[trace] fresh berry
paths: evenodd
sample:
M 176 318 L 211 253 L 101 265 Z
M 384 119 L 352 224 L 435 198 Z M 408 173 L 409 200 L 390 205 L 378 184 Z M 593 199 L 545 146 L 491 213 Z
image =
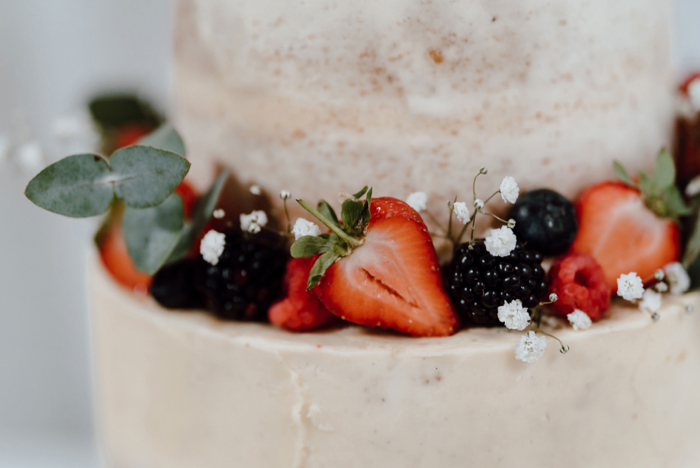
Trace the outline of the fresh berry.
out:
M 607 282 L 611 289 L 615 290 L 617 279 L 620 275 L 635 272 L 642 278 L 650 277 L 657 270 L 668 264 L 678 260 L 680 249 L 680 238 L 678 226 L 670 219 L 662 219 L 646 207 L 640 191 L 622 183 L 614 182 L 604 182 L 589 188 L 581 196 L 576 205 L 579 228 L 578 234 L 571 247 L 570 252 L 591 255 L 602 268 Z
M 517 221 L 513 230 L 519 240 L 525 244 L 528 249 L 533 249 L 545 255 L 557 255 L 566 251 L 574 240 L 578 227 L 574 205 L 567 199 L 555 191 L 543 189 L 528 192 L 520 197 L 510 211 L 509 217 Z
M 151 281 L 151 276 L 138 270 L 133 261 L 129 255 L 126 243 L 124 239 L 120 222 L 114 219 L 98 233 L 97 240 L 100 257 L 103 264 L 117 282 L 122 285 L 137 292 L 144 294 L 148 291 Z
M 310 331 L 325 328 L 341 321 L 326 309 L 316 296 L 307 291 L 307 285 L 309 274 L 317 257 L 304 258 L 292 259 L 287 263 L 286 274 L 284 280 L 284 289 L 287 293 L 287 297 L 273 305 L 268 312 L 269 322 L 291 331 Z
M 153 276 L 150 291 L 155 300 L 164 307 L 171 309 L 188 309 L 201 307 L 203 305 L 201 296 L 194 285 L 194 280 L 195 262 L 191 259 L 186 259 L 163 267 Z
M 541 266 L 542 256 L 539 252 L 525 248 L 519 243 L 510 255 L 503 257 L 495 257 L 487 252 L 483 242 L 474 242 L 471 250 L 466 242 L 456 249 L 453 259 L 445 273 L 447 290 L 456 310 L 465 321 L 482 326 L 503 326 L 497 316 L 499 306 L 519 298 L 526 308 L 536 307 L 546 295 L 548 288 L 544 272 Z
M 444 291 L 436 253 L 426 226 L 418 213 L 404 202 L 393 198 L 380 198 L 363 203 L 355 199 L 343 202 L 343 220 L 342 231 L 358 239 L 350 252 L 329 263 L 328 268 L 312 290 L 328 310 L 347 321 L 373 327 L 388 328 L 414 336 L 444 336 L 456 333 L 458 326 L 457 319 L 447 296 Z M 337 222 L 336 230 L 342 229 Z
M 550 292 L 556 294 L 558 298 L 551 306 L 552 310 L 558 315 L 565 316 L 571 313 L 576 309 L 583 311 L 594 321 L 600 320 L 610 304 L 611 289 L 607 282 L 602 268 L 591 255 L 579 254 L 569 254 L 558 259 L 552 266 L 550 270 Z
M 151 133 L 154 129 L 152 125 L 145 123 L 129 123 L 131 124 L 126 124 L 118 128 L 114 136 L 114 149 L 118 149 L 135 144 L 142 138 Z
M 206 300 L 207 308 L 222 319 L 257 321 L 266 320 L 268 309 L 280 295 L 287 257 L 283 239 L 278 236 L 265 231 L 255 235 L 244 234 L 233 230 L 225 233 L 225 247 L 216 265 L 209 264 L 200 256 L 196 259 L 195 270 L 195 285 Z

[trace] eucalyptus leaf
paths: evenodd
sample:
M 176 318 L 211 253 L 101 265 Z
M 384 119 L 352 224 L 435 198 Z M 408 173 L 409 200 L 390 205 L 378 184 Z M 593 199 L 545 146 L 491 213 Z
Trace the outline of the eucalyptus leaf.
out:
M 616 174 L 620 180 L 629 186 L 636 187 L 636 184 L 632 180 L 629 175 L 621 164 L 616 160 L 614 163 L 614 169 Z
M 202 230 L 211 217 L 213 212 L 216 208 L 217 204 L 230 173 L 228 170 L 223 170 L 219 175 L 205 195 L 200 198 L 196 205 L 191 219 L 183 228 L 180 237 L 176 246 L 173 250 L 167 263 L 172 263 L 185 257 L 190 251 L 198 233 Z
M 155 206 L 163 202 L 183 180 L 189 169 L 190 163 L 182 157 L 174 153 L 146 146 L 131 146 L 117 150 L 110 158 L 109 163 L 111 168 L 115 194 L 130 208 L 147 208 Z
M 326 252 L 317 259 L 312 268 L 309 274 L 309 277 L 307 285 L 307 291 L 312 289 L 318 282 L 323 276 L 328 268 L 340 258 L 338 254 L 334 252 Z
M 178 133 L 169 123 L 165 123 L 154 131 L 138 141 L 137 145 L 143 146 L 147 146 L 171 152 L 181 156 L 185 158 L 186 154 L 184 143 L 182 139 Z
M 317 210 L 329 220 L 333 222 L 336 226 L 340 226 L 337 216 L 334 210 L 325 200 L 321 200 L 317 206 Z
M 80 154 L 67 157 L 47 167 L 31 180 L 25 190 L 25 195 L 38 206 L 52 212 L 71 217 L 80 218 L 98 215 L 107 211 L 114 197 L 113 187 L 110 181 L 110 169 L 107 163 L 102 157 L 92 154 Z
M 123 228 L 124 236 L 130 256 L 139 270 L 149 274 L 157 272 L 170 256 L 172 251 L 178 242 L 183 226 L 184 209 L 182 200 L 178 194 L 172 194 L 164 202 L 157 206 L 143 209 L 126 208 L 123 219 Z
M 291 248 L 291 254 L 293 258 L 303 258 L 308 257 L 329 251 L 332 247 L 332 242 L 322 238 L 313 236 L 303 236 L 294 242 Z
M 657 156 L 652 180 L 651 189 L 654 194 L 660 194 L 662 193 L 675 184 L 676 173 L 673 158 L 667 149 L 662 149 Z

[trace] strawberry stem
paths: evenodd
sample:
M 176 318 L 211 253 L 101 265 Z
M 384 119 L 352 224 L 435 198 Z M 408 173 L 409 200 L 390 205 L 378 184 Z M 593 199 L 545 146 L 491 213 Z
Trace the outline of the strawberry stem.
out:
M 353 248 L 361 246 L 362 242 L 352 237 L 347 234 L 334 223 L 329 220 L 322 214 L 320 212 L 304 201 L 300 199 L 296 199 L 298 203 L 311 214 L 315 217 L 331 230 L 335 234 Z

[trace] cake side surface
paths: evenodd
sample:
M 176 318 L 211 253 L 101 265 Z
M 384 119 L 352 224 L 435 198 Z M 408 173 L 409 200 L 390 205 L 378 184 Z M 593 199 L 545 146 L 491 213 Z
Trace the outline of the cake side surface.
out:
M 632 308 L 616 307 L 612 316 L 583 333 L 561 328 L 556 333 L 572 347 L 566 357 L 550 351 L 537 364 L 527 365 L 513 360 L 513 336 L 504 329 L 467 329 L 450 338 L 414 339 L 352 327 L 314 334 L 292 334 L 264 324 L 222 323 L 204 314 L 167 311 L 115 285 L 96 262 L 91 267 L 91 305 L 100 431 L 109 466 L 121 468 L 160 466 L 177 467 L 333 467 L 582 466 L 694 466 L 699 455 L 696 443 L 700 430 L 694 422 L 700 415 L 695 389 L 700 388 L 700 377 L 695 371 L 700 364 L 700 317 L 684 312 L 682 303 L 700 305 L 697 293 L 666 304 L 658 324 Z
M 548 186 L 571 198 L 587 185 L 612 175 L 612 160 L 618 160 L 631 170 L 650 168 L 657 149 L 668 144 L 673 112 L 673 76 L 670 58 L 670 0 L 570 1 L 554 4 L 540 0 L 513 2 L 466 0 L 444 3 L 390 0 L 371 2 L 204 0 L 179 0 L 176 33 L 177 117 L 193 157 L 199 162 L 193 166 L 194 175 L 203 180 L 211 177 L 211 160 L 232 166 L 242 179 L 311 199 L 334 196 L 339 191 L 351 192 L 364 184 L 373 185 L 378 196 L 390 194 L 401 198 L 416 190 L 427 191 L 437 206 L 461 193 L 480 166 L 486 166 L 496 178 L 515 174 L 524 190 Z

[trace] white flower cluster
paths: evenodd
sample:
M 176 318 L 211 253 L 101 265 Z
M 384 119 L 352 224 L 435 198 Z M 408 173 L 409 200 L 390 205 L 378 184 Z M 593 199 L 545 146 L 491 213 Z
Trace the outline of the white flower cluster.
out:
M 321 229 L 314 223 L 307 220 L 303 218 L 298 218 L 291 232 L 295 235 L 295 240 L 305 236 L 319 236 L 321 233 Z
M 670 290 L 671 294 L 678 295 L 682 294 L 687 291 L 690 287 L 691 282 L 688 274 L 682 265 L 676 262 L 666 265 L 663 269 L 670 286 Z
M 567 315 L 567 318 L 574 330 L 581 330 L 588 329 L 592 325 L 592 321 L 588 315 L 584 312 L 576 308 L 573 312 Z
M 546 336 L 539 336 L 533 331 L 529 331 L 521 337 L 516 347 L 515 354 L 516 359 L 527 363 L 531 363 L 539 359 L 544 353 L 546 346 Z
M 411 194 L 407 197 L 406 202 L 409 206 L 418 212 L 424 212 L 427 208 L 427 204 L 428 198 L 426 192 L 416 192 Z
M 636 303 L 642 311 L 650 314 L 654 320 L 658 320 L 659 316 L 657 312 L 660 310 L 662 303 L 662 293 L 670 290 L 670 293 L 676 295 L 686 292 L 690 286 L 690 279 L 688 274 L 680 263 L 676 262 L 666 265 L 662 270 L 658 270 L 653 277 L 657 282 L 654 286 L 654 289 L 644 289 L 643 280 L 634 272 L 627 274 L 622 274 L 617 280 L 618 287 L 617 294 L 625 300 Z
M 507 302 L 498 307 L 498 319 L 509 329 L 521 331 L 525 329 L 530 323 L 530 317 L 527 309 L 521 304 L 523 303 L 517 299 L 510 302 Z
M 225 239 L 225 234 L 210 229 L 204 236 L 200 244 L 200 253 L 205 261 L 213 265 L 217 265 L 220 257 L 224 250 L 226 242 Z
M 514 178 L 510 176 L 506 176 L 501 182 L 499 190 L 502 198 L 505 202 L 513 204 L 516 202 L 519 195 L 519 187 Z
M 240 226 L 243 231 L 255 234 L 259 233 L 264 226 L 268 223 L 268 219 L 266 213 L 260 210 L 256 210 L 248 214 L 240 214 Z
M 467 224 L 471 219 L 471 215 L 469 209 L 466 204 L 467 203 L 461 202 L 455 202 L 453 206 L 455 215 L 456 215 L 458 220 L 464 224 Z
M 490 254 L 496 257 L 504 257 L 509 255 L 516 248 L 517 239 L 512 230 L 508 226 L 503 226 L 497 229 L 491 229 L 488 233 L 485 239 L 485 247 Z

